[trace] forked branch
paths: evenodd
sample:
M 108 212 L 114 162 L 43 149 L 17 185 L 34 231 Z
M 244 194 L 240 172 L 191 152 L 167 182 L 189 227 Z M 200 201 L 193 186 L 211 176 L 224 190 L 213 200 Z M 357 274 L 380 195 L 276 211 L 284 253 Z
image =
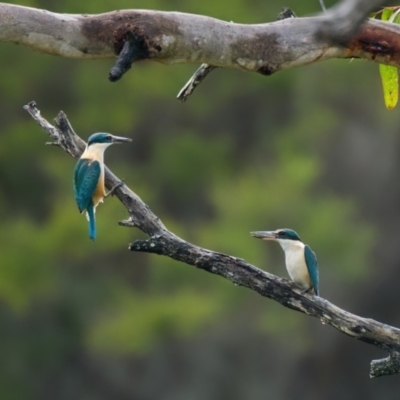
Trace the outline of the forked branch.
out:
M 124 184 L 115 189 L 115 195 L 121 202 L 127 210 L 129 218 L 120 222 L 120 225 L 138 228 L 150 236 L 149 240 L 137 240 L 130 244 L 129 249 L 133 251 L 147 252 L 166 256 L 224 278 L 237 285 L 248 288 L 289 308 L 317 318 L 324 324 L 330 325 L 348 336 L 376 346 L 389 353 L 389 357 L 381 360 L 376 360 L 371 363 L 370 377 L 394 374 L 400 372 L 400 330 L 374 320 L 360 317 L 337 307 L 323 298 L 304 293 L 292 282 L 263 271 L 241 259 L 225 254 L 208 250 L 190 243 L 176 236 L 165 227 L 161 221 L 139 197 Z M 85 142 L 76 135 L 67 119 L 66 115 L 61 111 L 56 118 L 54 127 L 42 117 L 34 101 L 23 107 L 54 141 L 55 144 L 77 159 L 83 152 Z M 106 185 L 109 190 L 121 181 L 108 169 L 106 169 Z

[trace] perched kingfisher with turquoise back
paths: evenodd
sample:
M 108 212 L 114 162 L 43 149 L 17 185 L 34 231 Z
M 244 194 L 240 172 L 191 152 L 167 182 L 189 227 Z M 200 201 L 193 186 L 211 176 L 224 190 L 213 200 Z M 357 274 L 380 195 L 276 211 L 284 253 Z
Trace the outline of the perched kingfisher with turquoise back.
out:
M 285 253 L 285 261 L 287 270 L 291 279 L 301 288 L 306 292 L 310 292 L 319 296 L 319 276 L 317 260 L 316 256 L 309 246 L 304 244 L 297 233 L 290 229 L 279 229 L 275 231 L 258 231 L 249 233 L 254 237 L 266 240 L 273 240 L 278 242 L 281 246 Z
M 114 136 L 108 133 L 95 133 L 89 137 L 86 148 L 84 152 L 75 167 L 74 176 L 74 189 L 76 201 L 80 212 L 86 211 L 89 222 L 89 235 L 90 239 L 95 240 L 96 236 L 95 213 L 95 209 L 100 202 L 108 195 L 105 190 L 104 177 L 104 152 L 106 148 L 113 144 L 118 143 L 131 142 L 133 139 L 122 137 Z

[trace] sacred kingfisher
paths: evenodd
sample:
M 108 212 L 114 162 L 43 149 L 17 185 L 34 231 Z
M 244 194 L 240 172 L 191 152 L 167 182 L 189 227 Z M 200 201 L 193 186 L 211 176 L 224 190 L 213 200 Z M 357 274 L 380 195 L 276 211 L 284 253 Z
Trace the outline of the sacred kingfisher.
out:
M 317 260 L 316 256 L 309 246 L 304 244 L 296 232 L 289 229 L 279 229 L 275 231 L 258 231 L 249 233 L 254 237 L 266 240 L 278 241 L 285 253 L 285 257 L 286 267 L 290 277 L 300 288 L 304 289 L 304 292 L 309 292 L 319 295 L 319 278 Z
M 107 147 L 115 143 L 129 142 L 133 139 L 122 137 L 114 136 L 108 133 L 95 133 L 90 136 L 85 150 L 75 167 L 74 176 L 74 189 L 76 201 L 80 212 L 86 211 L 89 222 L 89 235 L 90 239 L 95 240 L 96 236 L 95 215 L 95 209 L 99 203 L 103 201 L 103 198 L 107 196 L 104 183 L 104 152 Z

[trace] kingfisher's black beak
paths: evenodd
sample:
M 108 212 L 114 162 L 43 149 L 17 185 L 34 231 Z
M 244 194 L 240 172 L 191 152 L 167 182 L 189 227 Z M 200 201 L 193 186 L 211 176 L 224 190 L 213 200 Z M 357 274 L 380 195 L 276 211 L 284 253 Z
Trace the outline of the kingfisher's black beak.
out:
M 253 231 L 255 232 L 250 232 L 250 235 L 256 238 L 258 238 L 264 240 L 275 240 L 276 238 L 276 233 L 273 231 Z
M 112 136 L 112 143 L 118 144 L 128 142 L 132 142 L 132 139 L 130 138 L 116 136 Z

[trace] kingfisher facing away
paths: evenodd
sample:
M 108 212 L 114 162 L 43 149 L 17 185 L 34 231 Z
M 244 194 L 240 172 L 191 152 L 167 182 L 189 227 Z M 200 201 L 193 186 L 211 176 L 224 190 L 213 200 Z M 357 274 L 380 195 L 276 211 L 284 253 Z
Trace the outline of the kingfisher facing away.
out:
M 95 215 L 95 209 L 99 203 L 103 201 L 103 198 L 107 196 L 104 183 L 104 152 L 107 147 L 115 143 L 129 142 L 133 139 L 122 137 L 114 136 L 108 133 L 95 133 L 89 137 L 86 148 L 84 152 L 75 167 L 74 176 L 74 189 L 76 201 L 80 212 L 86 211 L 89 222 L 89 233 L 90 239 L 95 240 L 96 236 Z
M 317 260 L 316 256 L 309 246 L 304 244 L 296 232 L 289 229 L 281 229 L 274 231 L 258 231 L 249 233 L 254 237 L 266 240 L 278 241 L 285 253 L 285 257 L 286 267 L 290 277 L 300 288 L 304 289 L 304 292 L 310 292 L 319 295 L 319 278 Z

